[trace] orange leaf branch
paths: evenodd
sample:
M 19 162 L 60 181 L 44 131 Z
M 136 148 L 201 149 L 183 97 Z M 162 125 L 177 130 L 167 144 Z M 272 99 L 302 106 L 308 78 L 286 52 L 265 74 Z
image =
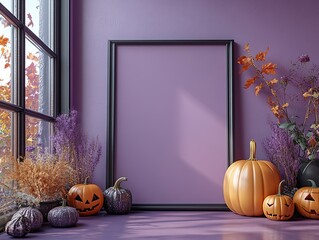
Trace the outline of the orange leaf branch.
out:
M 253 68 L 254 74 L 252 78 L 247 79 L 244 85 L 244 88 L 247 89 L 253 85 L 256 84 L 254 91 L 256 96 L 258 96 L 260 92 L 266 85 L 272 95 L 268 97 L 268 104 L 272 112 L 278 120 L 284 118 L 288 121 L 288 116 L 287 109 L 288 103 L 282 104 L 277 95 L 277 92 L 275 88 L 278 82 L 278 79 L 274 78 L 271 80 L 267 80 L 265 75 L 276 75 L 277 64 L 272 63 L 270 62 L 262 64 L 261 67 L 257 66 L 256 62 L 266 62 L 266 57 L 269 51 L 269 48 L 266 49 L 266 51 L 260 51 L 254 56 L 250 53 L 250 49 L 249 44 L 245 44 L 244 49 L 247 54 L 239 57 L 238 62 L 241 66 L 241 73 L 249 69 L 249 68 Z

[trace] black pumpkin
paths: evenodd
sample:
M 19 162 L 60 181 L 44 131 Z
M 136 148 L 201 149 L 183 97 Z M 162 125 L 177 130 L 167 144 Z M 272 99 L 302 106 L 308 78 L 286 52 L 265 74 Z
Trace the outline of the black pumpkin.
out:
M 307 180 L 309 179 L 313 180 L 315 182 L 316 186 L 319 186 L 319 163 L 318 159 L 308 161 L 304 162 L 303 161 L 299 169 L 297 177 L 297 187 L 300 188 L 309 186 L 310 187 L 312 186 L 310 182 Z
M 13 218 L 8 222 L 7 223 L 5 227 L 5 232 L 9 235 L 15 237 L 23 237 L 28 233 L 31 231 L 31 221 L 26 217 L 22 215 L 18 215 L 14 218 Z
M 36 208 L 30 207 L 25 207 L 20 209 L 11 217 L 14 218 L 22 215 L 26 217 L 30 220 L 31 224 L 31 232 L 40 229 L 43 223 L 43 216 L 41 212 Z
M 127 181 L 127 177 L 121 177 L 115 182 L 114 186 L 109 188 L 104 191 L 104 208 L 107 213 L 112 214 L 124 214 L 129 213 L 132 205 L 132 195 L 130 191 L 126 189 L 122 189 L 120 185 L 122 181 Z
M 69 227 L 75 226 L 79 218 L 79 214 L 76 208 L 70 207 L 71 206 L 66 206 L 66 201 L 64 198 L 62 205 L 63 206 L 56 207 L 50 210 L 48 214 L 48 220 L 51 226 L 60 228 Z

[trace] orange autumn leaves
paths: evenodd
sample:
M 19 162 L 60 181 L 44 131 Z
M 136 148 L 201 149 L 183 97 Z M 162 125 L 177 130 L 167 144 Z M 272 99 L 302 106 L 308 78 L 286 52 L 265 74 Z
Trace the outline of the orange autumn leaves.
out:
M 259 62 L 264 62 L 266 61 L 266 57 L 269 50 L 269 48 L 268 47 L 266 51 L 261 51 L 254 56 L 251 55 L 250 51 L 249 44 L 246 44 L 244 48 L 244 49 L 247 53 L 247 55 L 240 56 L 238 59 L 238 64 L 242 65 L 241 71 L 243 72 L 251 68 L 254 68 L 255 72 L 254 76 L 251 78 L 247 79 L 244 88 L 247 89 L 257 81 L 257 79 L 265 77 L 262 75 L 272 75 L 276 74 L 276 69 L 277 65 L 272 63 L 265 63 L 261 65 L 261 69 L 260 70 L 256 63 Z M 260 89 L 256 95 L 258 95 L 258 94 L 261 89 Z
M 1 35 L 0 38 L 0 45 L 1 47 L 0 52 L 1 50 L 0 56 L 4 57 L 5 61 L 4 67 L 5 69 L 9 67 L 10 67 L 11 55 L 11 54 L 8 48 L 7 49 L 7 45 L 9 42 L 9 38 L 5 37 L 3 36 L 5 35 Z
M 257 97 L 261 91 L 266 88 L 269 96 L 267 102 L 272 112 L 278 120 L 286 117 L 286 109 L 289 105 L 287 102 L 281 103 L 277 95 L 276 85 L 280 82 L 275 78 L 271 76 L 276 74 L 277 65 L 271 62 L 266 62 L 266 57 L 269 51 L 269 47 L 265 51 L 261 51 L 253 56 L 250 51 L 250 47 L 248 43 L 244 45 L 244 49 L 247 54 L 239 57 L 237 62 L 241 65 L 241 72 L 248 71 L 246 70 L 253 69 L 254 75 L 246 80 L 244 87 L 246 89 L 250 88 L 251 86 L 255 86 L 254 91 Z
M 6 36 L 5 38 L 3 34 L 1 37 L 0 35 L 0 45 L 4 47 L 6 47 L 6 46 L 9 41 L 9 40 Z
M 0 33 L 0 83 L 0 101 L 12 103 L 13 99 L 13 88 L 12 83 L 16 81 L 14 73 L 14 68 L 12 68 L 12 59 L 14 47 L 14 39 L 10 33 L 13 30 L 9 30 Z M 39 110 L 40 82 L 39 69 L 40 63 L 39 52 L 30 52 L 26 53 L 25 70 L 25 104 L 28 109 L 35 110 Z M 12 115 L 10 111 L 5 111 L 0 109 L 0 137 L 2 142 L 0 145 L 0 153 L 5 154 L 11 149 L 12 141 Z M 28 129 L 26 139 L 35 139 L 39 131 L 39 123 L 29 120 L 26 123 L 26 129 Z M 10 23 L 3 19 L 0 22 L 4 28 L 11 27 Z

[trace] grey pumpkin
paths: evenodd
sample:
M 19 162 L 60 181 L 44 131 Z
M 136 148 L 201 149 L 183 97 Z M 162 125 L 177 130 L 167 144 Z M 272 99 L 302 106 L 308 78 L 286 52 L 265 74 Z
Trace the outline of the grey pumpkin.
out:
M 26 217 L 30 220 L 31 224 L 31 232 L 40 229 L 43 223 L 43 216 L 41 212 L 36 208 L 30 207 L 23 207 L 25 208 L 20 208 L 12 217 L 12 219 L 21 215 L 25 216 Z
M 127 181 L 127 177 L 121 177 L 115 182 L 114 186 L 107 189 L 103 192 L 104 196 L 104 208 L 107 213 L 112 214 L 126 214 L 130 212 L 132 204 L 132 195 L 130 191 L 126 189 L 122 189 L 120 185 L 122 181 Z
M 79 214 L 77 210 L 75 208 L 68 206 L 66 206 L 66 199 L 63 199 L 63 201 L 62 206 L 56 207 L 50 210 L 48 214 L 48 220 L 51 226 L 60 228 L 69 227 L 75 226 L 79 218 Z
M 23 237 L 28 234 L 31 230 L 31 221 L 26 217 L 22 215 L 18 215 L 14 218 L 13 218 L 8 222 L 7 223 L 5 227 L 5 232 L 9 235 L 13 237 Z

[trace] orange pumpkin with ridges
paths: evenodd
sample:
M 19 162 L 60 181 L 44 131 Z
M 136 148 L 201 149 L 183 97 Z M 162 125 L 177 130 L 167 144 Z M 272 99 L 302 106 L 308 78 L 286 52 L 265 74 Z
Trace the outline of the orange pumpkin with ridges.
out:
M 97 214 L 101 209 L 103 207 L 104 199 L 103 193 L 102 191 L 97 185 L 93 184 L 87 184 L 88 178 L 86 178 L 84 184 L 77 184 L 75 185 L 69 190 L 67 199 L 68 201 L 68 205 L 73 207 L 77 209 L 79 213 L 80 216 L 88 216 Z
M 296 210 L 297 208 L 298 213 L 307 218 L 318 219 L 319 219 L 319 187 L 317 187 L 314 181 L 309 179 L 307 180 L 312 183 L 312 187 L 303 187 L 297 190 L 295 193 L 293 200 L 295 204 Z
M 256 144 L 254 140 L 251 140 L 250 145 L 250 158 L 247 160 L 238 160 L 230 165 L 226 172 L 224 177 L 223 190 L 225 203 L 231 211 L 240 215 L 251 216 L 263 216 L 263 201 L 268 196 L 276 193 L 278 185 L 280 181 L 280 175 L 275 165 L 268 161 L 264 160 L 256 160 Z
M 282 183 L 286 180 L 282 180 L 279 185 L 278 188 L 278 193 L 275 195 L 270 195 L 265 198 L 263 204 L 263 210 L 264 214 L 268 219 L 273 220 L 288 220 L 293 217 L 294 213 L 294 205 L 293 200 L 290 196 L 284 195 L 281 194 L 281 189 Z

